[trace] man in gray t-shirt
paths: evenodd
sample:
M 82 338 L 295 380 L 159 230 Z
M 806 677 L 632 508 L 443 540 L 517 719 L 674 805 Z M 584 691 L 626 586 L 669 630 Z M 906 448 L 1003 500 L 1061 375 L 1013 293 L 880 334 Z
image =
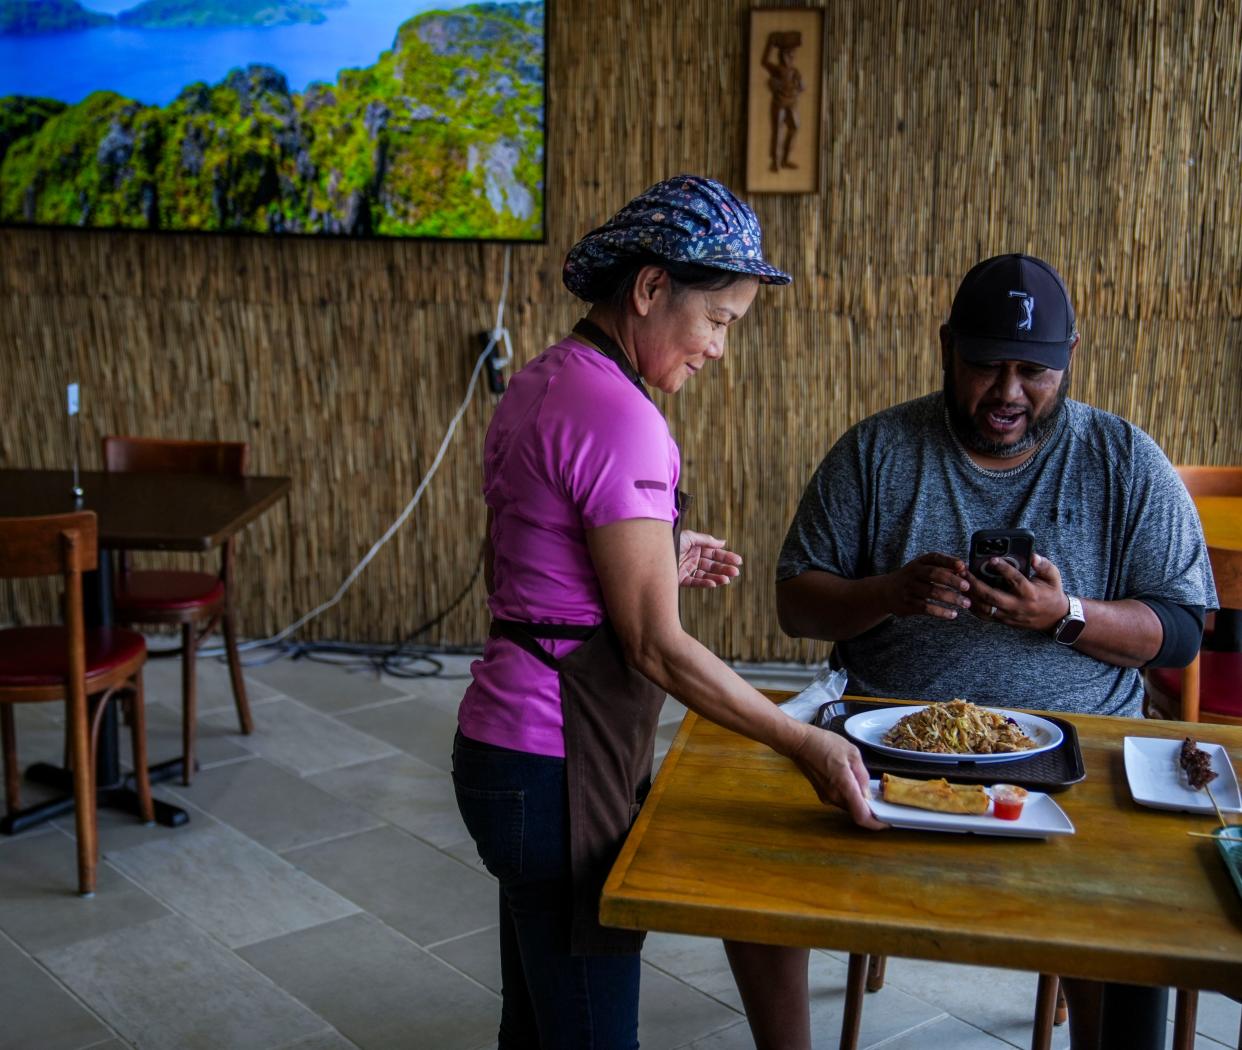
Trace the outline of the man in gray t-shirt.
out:
M 780 625 L 791 635 L 832 640 L 855 694 L 929 700 L 960 697 L 984 704 L 1135 717 L 1141 712 L 1143 666 L 1185 666 L 1198 650 L 1205 610 L 1214 607 L 1215 595 L 1204 540 L 1193 504 L 1169 461 L 1151 438 L 1126 420 L 1065 397 L 1078 336 L 1071 304 L 1059 275 L 1042 261 L 1014 254 L 980 262 L 964 279 L 941 334 L 945 390 L 878 413 L 850 429 L 828 453 L 808 485 L 782 548 L 776 575 Z M 992 583 L 967 571 L 967 548 L 975 530 L 1029 528 L 1036 553 L 1031 579 L 996 559 Z
M 833 640 L 855 694 L 927 700 L 967 699 L 985 704 L 1098 714 L 1139 715 L 1142 665 L 1185 666 L 1198 650 L 1206 608 L 1214 608 L 1215 594 L 1201 528 L 1187 492 L 1158 446 L 1136 426 L 1066 397 L 1078 332 L 1065 284 L 1048 264 L 1027 256 L 1009 254 L 980 262 L 963 278 L 941 337 L 945 390 L 878 413 L 849 430 L 830 451 L 808 484 L 778 560 L 777 604 L 781 626 L 790 635 Z M 1154 990 L 1067 980 L 1073 1046 L 1094 1046 L 1104 1029 L 1114 1044 L 1137 1048 L 1163 1046 L 1166 998 Z M 967 571 L 967 549 L 975 530 L 1027 528 L 1034 534 L 1033 577 L 992 558 L 993 584 Z

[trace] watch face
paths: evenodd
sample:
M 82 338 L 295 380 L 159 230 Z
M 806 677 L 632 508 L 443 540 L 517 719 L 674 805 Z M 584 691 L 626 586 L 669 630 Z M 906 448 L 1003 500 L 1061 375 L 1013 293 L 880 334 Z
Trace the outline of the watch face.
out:
M 1085 621 L 1081 619 L 1067 619 L 1060 624 L 1055 636 L 1055 640 L 1062 644 L 1068 645 L 1072 644 L 1078 639 L 1085 627 Z

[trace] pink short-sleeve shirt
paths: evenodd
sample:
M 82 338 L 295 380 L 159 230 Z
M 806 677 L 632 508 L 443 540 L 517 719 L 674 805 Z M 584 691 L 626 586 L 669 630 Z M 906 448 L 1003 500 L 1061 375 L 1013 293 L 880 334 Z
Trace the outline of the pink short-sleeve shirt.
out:
M 607 617 L 586 543 L 586 530 L 637 517 L 674 522 L 679 453 L 660 410 L 605 355 L 571 336 L 545 351 L 514 376 L 489 426 L 484 453 L 484 494 L 492 514 L 493 582 L 489 608 L 494 618 L 528 622 L 597 624 Z M 472 665 L 473 679 L 459 709 L 459 725 L 464 735 L 486 743 L 540 755 L 564 756 L 563 723 L 557 675 L 508 639 L 489 638 L 482 659 Z M 556 656 L 563 656 L 582 643 L 570 640 L 541 642 Z

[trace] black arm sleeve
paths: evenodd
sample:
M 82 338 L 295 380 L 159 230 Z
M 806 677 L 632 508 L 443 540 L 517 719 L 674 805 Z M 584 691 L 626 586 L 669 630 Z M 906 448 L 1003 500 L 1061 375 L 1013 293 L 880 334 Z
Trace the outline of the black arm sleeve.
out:
M 1190 664 L 1199 650 L 1202 641 L 1205 613 L 1205 606 L 1180 605 L 1164 598 L 1142 596 L 1137 598 L 1153 610 L 1160 620 L 1163 628 L 1163 641 L 1157 654 L 1144 666 L 1181 668 Z

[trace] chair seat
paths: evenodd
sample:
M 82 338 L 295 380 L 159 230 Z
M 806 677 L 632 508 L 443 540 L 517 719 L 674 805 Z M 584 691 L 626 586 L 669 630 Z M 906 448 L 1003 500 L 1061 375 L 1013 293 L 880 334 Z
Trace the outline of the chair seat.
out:
M 114 608 L 123 619 L 142 611 L 171 611 L 218 605 L 224 602 L 225 586 L 219 576 L 208 573 L 173 570 L 146 570 L 129 572 L 119 579 L 114 598 Z
M 24 688 L 57 686 L 68 677 L 66 629 L 59 626 L 14 627 L 0 631 L 0 687 Z M 145 653 L 145 640 L 141 634 L 121 628 L 97 628 L 86 630 L 85 637 L 88 688 L 91 679 L 114 671 Z
M 1242 652 L 1214 652 L 1205 650 L 1200 653 L 1200 711 L 1207 713 L 1242 718 Z M 1182 693 L 1182 669 L 1154 668 L 1145 672 L 1148 680 L 1158 692 L 1168 697 L 1180 700 Z

